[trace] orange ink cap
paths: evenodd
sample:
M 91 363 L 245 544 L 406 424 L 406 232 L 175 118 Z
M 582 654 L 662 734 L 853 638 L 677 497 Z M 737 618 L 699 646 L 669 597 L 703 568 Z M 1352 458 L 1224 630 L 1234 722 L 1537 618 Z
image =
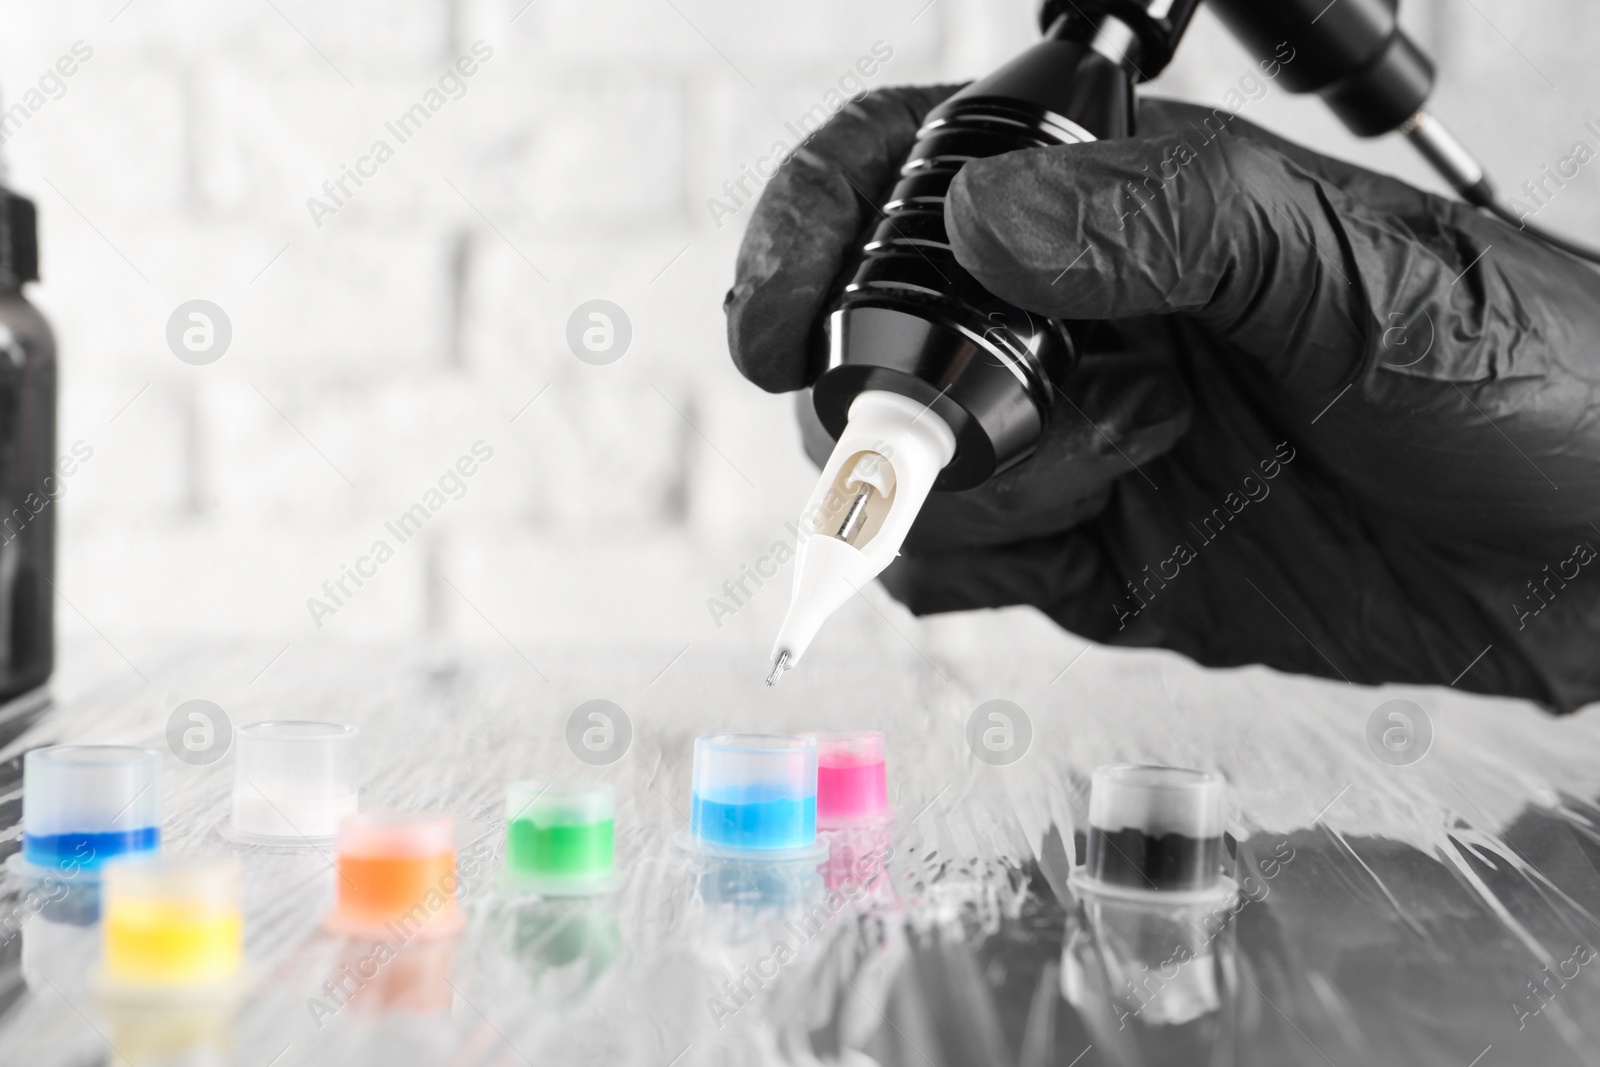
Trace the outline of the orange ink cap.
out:
M 403 944 L 415 939 L 447 936 L 460 930 L 463 920 L 456 906 L 457 878 L 454 817 L 445 813 L 378 811 L 350 815 L 339 824 L 337 904 L 327 923 L 332 932 L 352 936 L 375 937 Z

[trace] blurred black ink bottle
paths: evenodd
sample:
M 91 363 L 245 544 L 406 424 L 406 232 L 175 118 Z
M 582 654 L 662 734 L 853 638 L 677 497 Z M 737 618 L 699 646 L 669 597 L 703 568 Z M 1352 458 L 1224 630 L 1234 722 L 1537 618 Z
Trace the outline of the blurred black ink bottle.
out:
M 64 487 L 54 467 L 56 444 L 57 371 L 53 333 L 43 316 L 23 295 L 24 285 L 38 278 L 36 211 L 32 202 L 0 187 L 0 701 L 44 684 L 53 668 L 53 591 L 57 501 Z

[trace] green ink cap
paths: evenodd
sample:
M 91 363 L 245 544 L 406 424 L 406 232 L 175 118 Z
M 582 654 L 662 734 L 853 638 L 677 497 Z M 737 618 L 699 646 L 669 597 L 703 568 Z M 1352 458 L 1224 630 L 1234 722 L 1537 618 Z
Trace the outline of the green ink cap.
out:
M 525 780 L 508 786 L 506 864 L 509 876 L 543 893 L 565 895 L 605 891 L 609 886 L 613 875 L 615 798 L 610 784 L 582 783 L 547 784 Z

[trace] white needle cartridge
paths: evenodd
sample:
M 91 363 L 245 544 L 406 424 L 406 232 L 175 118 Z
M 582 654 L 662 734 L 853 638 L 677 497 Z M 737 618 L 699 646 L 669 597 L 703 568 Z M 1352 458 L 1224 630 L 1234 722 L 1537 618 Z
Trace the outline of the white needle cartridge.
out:
M 792 600 L 772 652 L 773 668 L 767 683 L 773 686 L 784 671 L 797 665 L 824 621 L 893 561 L 939 474 L 956 453 L 956 437 L 944 420 L 925 404 L 889 391 L 865 390 L 851 403 L 848 421 L 801 516 L 802 539 L 797 552 Z

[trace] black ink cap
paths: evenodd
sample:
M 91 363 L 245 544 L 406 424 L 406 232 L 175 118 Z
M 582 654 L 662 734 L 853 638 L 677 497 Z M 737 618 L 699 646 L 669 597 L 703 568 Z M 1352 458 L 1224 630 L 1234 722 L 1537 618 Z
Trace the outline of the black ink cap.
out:
M 1084 875 L 1092 881 L 1108 886 L 1156 892 L 1206 890 L 1222 879 L 1225 781 L 1218 775 L 1197 770 L 1155 765 L 1118 764 L 1097 769 L 1092 777 Z

